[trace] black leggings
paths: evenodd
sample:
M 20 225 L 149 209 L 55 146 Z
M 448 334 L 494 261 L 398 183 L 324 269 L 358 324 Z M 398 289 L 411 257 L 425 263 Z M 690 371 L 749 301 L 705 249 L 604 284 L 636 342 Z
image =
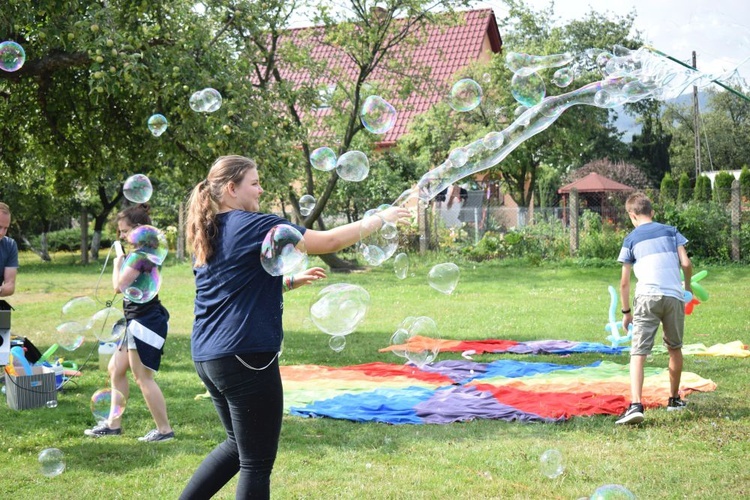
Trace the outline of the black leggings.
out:
M 181 495 L 181 499 L 208 499 L 220 490 L 231 478 L 240 473 L 236 494 L 237 499 L 251 498 L 270 499 L 270 478 L 277 452 L 283 412 L 283 392 L 278 362 L 277 353 L 255 353 L 240 356 L 242 362 L 234 356 L 203 362 L 195 362 L 197 373 L 206 385 L 227 435 L 226 440 L 219 444 L 203 461 L 192 477 Z

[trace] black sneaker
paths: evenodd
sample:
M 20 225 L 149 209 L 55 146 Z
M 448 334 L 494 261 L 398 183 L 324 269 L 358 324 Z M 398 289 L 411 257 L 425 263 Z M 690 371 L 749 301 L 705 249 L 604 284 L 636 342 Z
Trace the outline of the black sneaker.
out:
M 644 409 L 642 403 L 631 403 L 627 409 L 619 418 L 616 422 L 616 424 L 637 424 L 643 422 L 644 418 Z
M 85 435 L 92 437 L 98 437 L 116 435 L 122 435 L 122 428 L 113 429 L 109 427 L 106 423 L 102 423 L 90 429 L 86 429 L 84 432 Z
M 139 441 L 144 442 L 158 442 L 167 441 L 173 439 L 175 435 L 173 431 L 165 434 L 161 434 L 158 429 L 154 429 L 143 436 L 138 438 Z
M 687 402 L 683 400 L 678 396 L 676 397 L 670 397 L 668 401 L 667 411 L 677 411 L 685 409 L 687 405 Z

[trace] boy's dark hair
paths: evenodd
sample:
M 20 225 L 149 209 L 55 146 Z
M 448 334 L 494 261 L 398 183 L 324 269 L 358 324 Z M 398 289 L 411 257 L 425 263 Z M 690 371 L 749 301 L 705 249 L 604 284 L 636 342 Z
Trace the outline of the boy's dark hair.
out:
M 117 223 L 121 220 L 126 220 L 130 226 L 134 226 L 151 225 L 152 223 L 149 213 L 150 211 L 150 206 L 146 203 L 139 204 L 130 206 L 119 212 L 116 217 L 115 223 Z
M 626 211 L 630 212 L 631 211 L 638 215 L 645 215 L 649 216 L 652 214 L 653 210 L 651 201 L 645 193 L 641 192 L 636 192 L 628 197 L 625 204 Z

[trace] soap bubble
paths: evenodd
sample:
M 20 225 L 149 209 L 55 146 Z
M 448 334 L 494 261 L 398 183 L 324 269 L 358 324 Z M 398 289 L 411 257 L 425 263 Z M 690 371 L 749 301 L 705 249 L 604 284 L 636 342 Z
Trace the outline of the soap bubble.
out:
M 452 150 L 449 154 L 448 159 L 452 162 L 457 169 L 465 165 L 469 158 L 467 148 L 459 147 Z
M 395 224 L 385 221 L 382 217 L 377 214 L 391 206 L 384 204 L 375 209 L 366 211 L 360 223 L 360 243 L 359 248 L 360 252 L 366 261 L 371 265 L 378 266 L 388 259 L 394 254 L 398 247 L 398 231 Z
M 5 41 L 0 44 L 0 69 L 7 72 L 14 72 L 20 69 L 24 64 L 26 57 L 23 47 L 17 43 L 12 41 Z
M 193 111 L 209 113 L 216 111 L 222 106 L 222 96 L 216 89 L 210 88 L 206 88 L 202 90 L 194 92 L 189 99 L 189 105 Z
M 136 174 L 127 178 L 123 186 L 123 194 L 125 198 L 134 203 L 145 203 L 150 199 L 153 191 L 152 185 L 148 177 L 142 174 Z
M 573 80 L 575 75 L 573 71 L 568 68 L 560 68 L 553 73 L 552 82 L 557 86 L 562 88 L 568 86 Z
M 263 268 L 273 276 L 292 275 L 307 269 L 308 259 L 303 236 L 295 227 L 285 224 L 280 224 L 273 227 L 266 235 L 262 244 L 260 257 Z
M 357 182 L 364 180 L 368 176 L 369 170 L 369 161 L 366 155 L 360 151 L 353 150 L 345 153 L 339 157 L 336 163 L 336 171 L 341 178 L 348 181 Z
M 57 333 L 57 339 L 56 343 L 61 347 L 69 351 L 73 351 L 82 345 L 85 339 L 84 335 L 86 328 L 77 321 L 68 321 L 60 324 L 56 327 Z
M 154 226 L 147 225 L 143 225 L 134 228 L 128 233 L 127 240 L 136 250 L 142 252 L 152 262 L 157 265 L 162 265 L 168 253 L 168 243 L 166 237 L 163 232 Z
M 517 102 L 527 107 L 532 107 L 542 101 L 545 97 L 546 89 L 543 79 L 537 73 L 533 73 L 524 76 L 517 73 L 511 78 L 511 93 Z
M 322 331 L 333 336 L 344 336 L 352 333 L 365 317 L 370 303 L 370 294 L 363 288 L 356 285 L 344 283 L 338 283 L 326 287 L 319 291 L 313 299 L 309 310 L 312 322 Z
M 439 347 L 440 333 L 434 320 L 427 316 L 420 316 L 418 317 L 409 317 L 405 318 L 391 338 L 391 345 L 407 345 L 404 349 L 395 350 L 394 353 L 399 356 L 404 357 L 413 364 L 420 368 L 434 361 L 439 353 Z
M 134 303 L 143 304 L 149 302 L 157 295 L 161 285 L 161 277 L 158 265 L 153 262 L 152 255 L 139 249 L 129 254 L 123 264 L 120 272 L 121 280 L 124 276 L 133 275 L 134 277 L 129 283 L 123 284 L 123 294 L 126 299 Z
M 543 475 L 547 476 L 548 478 L 553 479 L 561 475 L 564 470 L 561 453 L 555 449 L 548 449 L 540 456 L 540 469 Z
M 345 348 L 346 342 L 346 336 L 332 336 L 329 340 L 329 347 L 335 352 L 341 352 Z
M 46 407 L 49 408 L 53 409 L 57 407 L 58 405 L 58 404 L 57 400 L 50 400 L 46 402 Z
M 458 266 L 453 263 L 443 263 L 434 266 L 428 274 L 428 281 L 430 286 L 436 290 L 448 295 L 454 291 L 459 281 L 460 271 Z
M 489 150 L 493 150 L 498 148 L 502 146 L 504 142 L 504 133 L 500 132 L 493 131 L 486 134 L 482 141 L 483 145 Z
M 92 327 L 92 317 L 99 307 L 94 300 L 88 296 L 78 296 L 67 301 L 62 307 L 62 316 L 65 322 L 74 322 L 79 324 L 81 333 L 82 332 Z
M 107 422 L 112 419 L 119 418 L 124 412 L 126 404 L 126 399 L 120 391 L 108 387 L 99 390 L 94 393 L 91 398 L 91 410 L 93 415 L 97 422 Z
M 375 134 L 383 134 L 389 131 L 394 125 L 396 121 L 397 113 L 395 109 L 391 104 L 380 97 L 375 95 L 367 97 L 363 105 L 360 114 L 360 118 L 363 125 L 367 130 Z
M 39 453 L 38 460 L 39 461 L 42 475 L 50 478 L 58 476 L 65 470 L 66 466 L 64 459 L 64 455 L 62 451 L 56 448 L 48 448 L 43 450 Z
M 114 307 L 106 307 L 96 312 L 92 318 L 92 330 L 97 339 L 102 342 L 115 342 L 121 337 L 126 325 L 126 321 L 122 310 Z
M 316 205 L 316 199 L 311 195 L 307 194 L 302 196 L 299 200 L 299 206 L 301 215 L 306 217 L 313 211 Z
M 315 168 L 322 171 L 329 171 L 336 168 L 337 157 L 335 152 L 330 147 L 320 147 L 313 151 L 310 156 L 310 163 Z
M 407 254 L 402 252 L 397 255 L 394 259 L 394 271 L 397 277 L 402 280 L 406 278 L 408 274 L 409 268 L 409 259 Z
M 601 486 L 594 491 L 590 498 L 592 500 L 635 500 L 636 496 L 624 486 L 616 484 L 610 484 Z
M 460 80 L 454 84 L 451 90 L 449 98 L 449 106 L 456 111 L 465 112 L 473 110 L 481 103 L 483 92 L 480 85 L 473 80 L 468 78 Z
M 148 127 L 151 132 L 155 137 L 159 137 L 161 135 L 166 131 L 168 127 L 168 123 L 167 118 L 160 114 L 153 114 L 148 120 Z

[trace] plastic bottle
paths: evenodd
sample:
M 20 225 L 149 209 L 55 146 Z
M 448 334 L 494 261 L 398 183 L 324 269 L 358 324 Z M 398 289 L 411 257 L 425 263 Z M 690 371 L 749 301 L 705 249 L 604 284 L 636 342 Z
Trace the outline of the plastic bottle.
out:
M 114 353 L 116 349 L 116 344 L 111 342 L 100 342 L 98 350 L 99 358 L 99 369 L 105 371 L 107 370 L 110 359 Z

